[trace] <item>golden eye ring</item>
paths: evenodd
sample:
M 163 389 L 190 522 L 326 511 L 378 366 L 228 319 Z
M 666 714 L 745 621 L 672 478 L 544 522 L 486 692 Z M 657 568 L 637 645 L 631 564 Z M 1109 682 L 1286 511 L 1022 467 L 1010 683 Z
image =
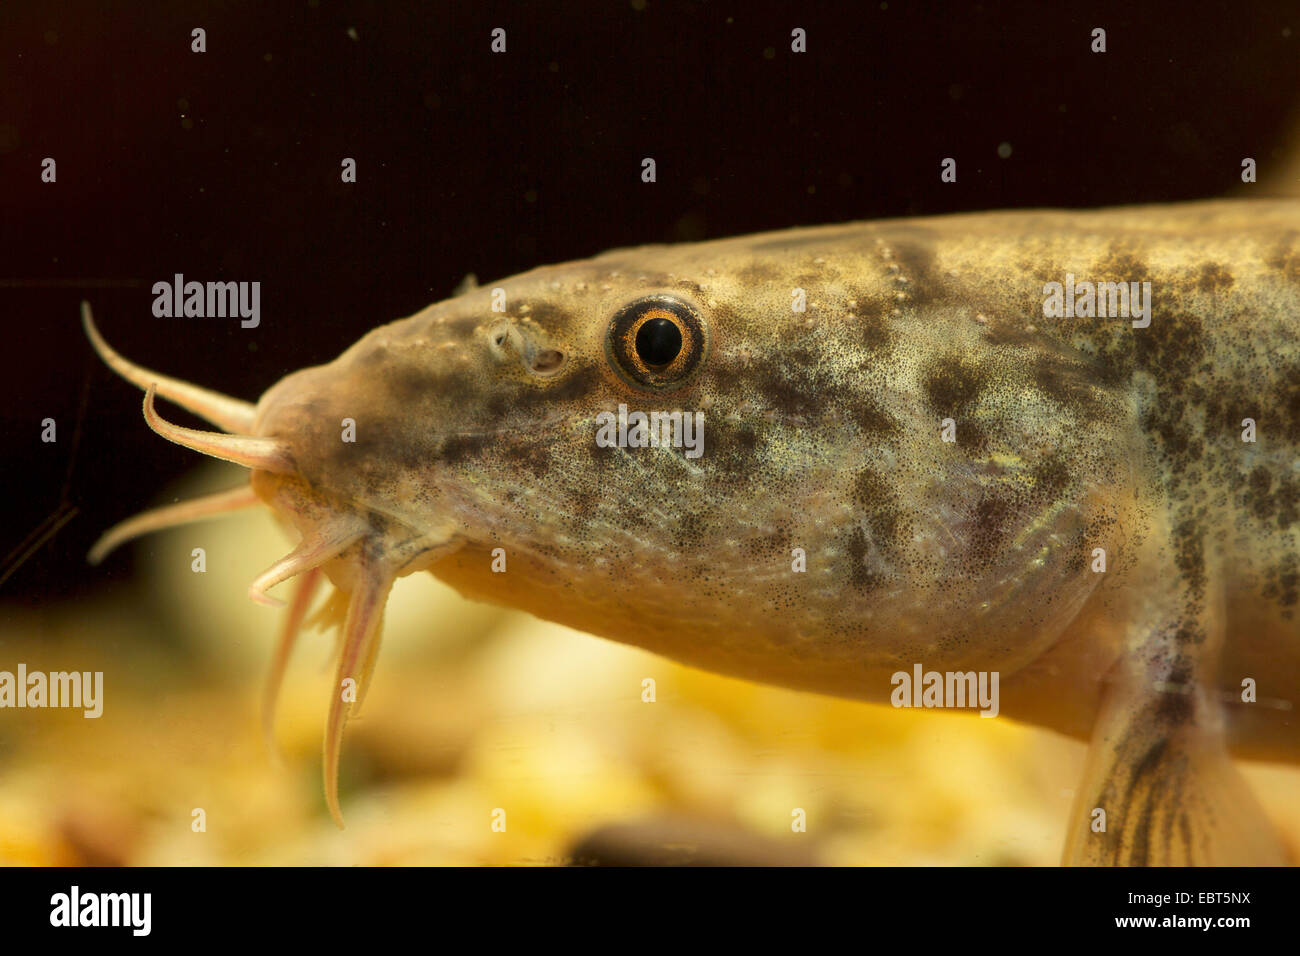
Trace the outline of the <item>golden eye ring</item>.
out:
M 664 390 L 679 387 L 687 382 L 701 366 L 708 346 L 707 328 L 696 310 L 684 301 L 668 295 L 655 295 L 639 299 L 622 308 L 611 320 L 606 340 L 606 353 L 611 366 L 626 381 L 641 388 Z

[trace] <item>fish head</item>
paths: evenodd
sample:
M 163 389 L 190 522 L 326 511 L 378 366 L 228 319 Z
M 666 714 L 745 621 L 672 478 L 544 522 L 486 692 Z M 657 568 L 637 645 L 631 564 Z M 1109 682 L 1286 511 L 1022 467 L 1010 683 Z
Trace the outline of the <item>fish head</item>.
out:
M 984 305 L 996 321 L 980 321 L 987 291 L 937 279 L 928 254 L 904 235 L 849 251 L 836 228 L 794 245 L 780 236 L 628 250 L 536 270 L 464 293 L 372 331 L 332 362 L 289 374 L 252 406 L 130 365 L 86 327 L 108 364 L 147 391 L 145 417 L 165 438 L 250 467 L 252 491 L 299 534 L 299 544 L 249 587 L 256 600 L 282 580 L 324 572 L 343 595 L 338 682 L 327 726 L 326 767 L 330 808 L 339 817 L 334 782 L 350 681 L 368 684 L 384 602 L 396 577 L 427 569 L 463 593 L 733 676 L 874 700 L 889 696 L 890 674 L 913 665 L 1014 669 L 1035 656 L 1075 618 L 1102 578 L 1089 569 L 1089 554 L 1124 541 L 1132 511 L 1133 402 L 1091 358 L 1033 328 L 1014 297 Z M 199 432 L 167 424 L 152 407 L 155 392 L 207 417 L 231 434 Z M 195 515 L 192 508 L 114 528 L 109 543 Z
M 1112 545 L 1132 480 L 1123 446 L 1133 408 L 1086 357 L 1035 331 L 981 323 L 961 293 L 899 299 L 896 274 L 874 258 L 828 266 L 815 253 L 759 248 L 742 242 L 632 249 L 530 272 L 470 292 L 373 331 L 332 363 L 288 376 L 259 402 L 258 432 L 292 447 L 297 475 L 319 496 L 315 513 L 361 515 L 389 541 L 418 542 L 419 560 L 402 553 L 407 568 L 426 568 L 464 593 L 710 668 L 769 681 L 869 696 L 885 674 L 912 660 L 1015 664 L 1033 655 L 1072 619 L 1100 579 L 1088 569 L 1094 548 Z

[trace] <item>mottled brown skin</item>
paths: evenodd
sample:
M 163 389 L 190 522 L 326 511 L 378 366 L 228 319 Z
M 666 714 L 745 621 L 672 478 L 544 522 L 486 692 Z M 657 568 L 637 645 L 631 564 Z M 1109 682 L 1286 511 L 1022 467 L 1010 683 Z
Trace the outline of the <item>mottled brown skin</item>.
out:
M 448 542 L 429 569 L 462 592 L 716 671 L 818 692 L 886 701 L 895 670 L 999 670 L 1003 714 L 1085 738 L 1100 724 L 1110 687 L 1129 725 L 1222 726 L 1235 753 L 1300 761 L 1300 202 L 1206 202 L 1109 210 L 988 213 L 803 229 L 694 244 L 632 248 L 534 271 L 470 292 L 373 331 L 331 364 L 289 375 L 259 402 L 257 434 L 282 438 L 293 451 L 299 491 L 329 513 L 361 514 L 373 529 L 371 549 L 400 541 Z M 638 390 L 611 368 L 604 345 L 611 317 L 632 299 L 667 293 L 694 307 L 706 325 L 709 347 L 693 379 L 667 391 Z M 623 402 L 633 409 L 704 411 L 704 456 L 690 460 L 680 450 L 597 448 L 595 416 Z M 1152 282 L 1152 324 L 1139 330 L 1124 318 L 1043 318 L 1043 285 L 1069 274 L 1092 281 Z M 287 479 L 255 471 L 255 487 L 270 501 Z M 1130 769 L 1154 762 L 1160 748 L 1145 744 L 1125 757 Z M 1177 699 L 1143 690 L 1163 682 L 1195 687 Z M 1240 703 L 1242 678 L 1257 680 L 1261 704 Z M 505 289 L 509 324 L 490 309 L 494 287 Z M 563 353 L 559 370 L 535 371 L 538 354 Z M 491 573 L 491 549 L 506 549 L 508 573 Z M 357 442 L 340 442 L 341 419 L 355 419 Z M 1241 441 L 1243 418 L 1258 422 L 1258 443 Z M 1107 572 L 1091 571 L 1093 548 L 1107 550 Z M 807 312 L 792 312 L 792 288 L 806 290 Z M 940 441 L 944 418 L 955 420 L 957 443 Z M 807 573 L 792 572 L 793 548 L 805 549 Z M 347 554 L 327 570 L 345 586 Z

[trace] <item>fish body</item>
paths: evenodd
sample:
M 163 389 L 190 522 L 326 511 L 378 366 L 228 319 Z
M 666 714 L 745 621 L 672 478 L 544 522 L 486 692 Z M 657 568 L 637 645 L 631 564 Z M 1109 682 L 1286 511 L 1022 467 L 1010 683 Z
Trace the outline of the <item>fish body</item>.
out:
M 314 587 L 322 571 L 348 600 L 336 698 L 327 730 L 327 778 L 334 773 L 351 683 L 362 691 L 376 654 L 382 604 L 394 577 L 427 569 L 473 599 L 488 600 L 721 673 L 829 694 L 897 704 L 898 674 L 927 671 L 999 675 L 999 713 L 1094 742 L 1067 838 L 1067 863 L 1278 862 L 1277 844 L 1228 755 L 1300 761 L 1300 298 L 1300 201 L 1223 201 L 1092 211 L 995 212 L 798 229 L 698 243 L 623 249 L 486 284 L 371 332 L 333 362 L 286 376 L 254 406 L 225 410 L 169 381 L 156 388 L 241 437 L 184 433 L 145 410 L 164 436 L 252 467 L 251 489 L 302 536 L 298 549 L 255 583 L 254 596 L 293 573 Z M 669 420 L 662 442 L 648 443 L 634 412 Z M 110 361 L 144 388 L 160 379 L 110 353 Z M 133 524 L 123 536 L 195 512 Z

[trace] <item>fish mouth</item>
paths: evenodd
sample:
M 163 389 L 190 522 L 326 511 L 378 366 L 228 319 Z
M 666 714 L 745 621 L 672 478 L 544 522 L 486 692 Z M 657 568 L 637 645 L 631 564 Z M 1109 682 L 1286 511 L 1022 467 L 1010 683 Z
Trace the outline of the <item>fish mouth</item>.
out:
M 263 700 L 263 726 L 272 753 L 275 703 L 290 653 L 325 575 L 337 591 L 318 616 L 318 623 L 340 626 L 336 678 L 326 722 L 323 760 L 326 805 L 337 826 L 343 827 L 337 786 L 340 751 L 345 725 L 361 706 L 379 650 L 383 611 L 395 579 L 427 568 L 464 545 L 452 522 L 424 531 L 410 528 L 392 516 L 375 510 L 359 511 L 311 486 L 299 473 L 290 445 L 282 439 L 254 434 L 259 407 L 137 366 L 114 351 L 96 330 L 88 303 L 82 302 L 83 327 L 94 348 L 109 367 L 144 390 L 143 413 L 147 425 L 161 437 L 195 451 L 251 469 L 249 484 L 207 496 L 147 511 L 110 527 L 91 549 L 87 560 L 96 565 L 121 545 L 141 535 L 235 512 L 265 502 L 281 522 L 297 530 L 298 544 L 254 579 L 247 592 L 251 600 L 268 606 L 285 606 L 266 592 L 286 580 L 297 579 L 274 653 Z M 160 395 L 223 429 L 220 433 L 191 429 L 166 421 L 155 409 L 155 398 Z

